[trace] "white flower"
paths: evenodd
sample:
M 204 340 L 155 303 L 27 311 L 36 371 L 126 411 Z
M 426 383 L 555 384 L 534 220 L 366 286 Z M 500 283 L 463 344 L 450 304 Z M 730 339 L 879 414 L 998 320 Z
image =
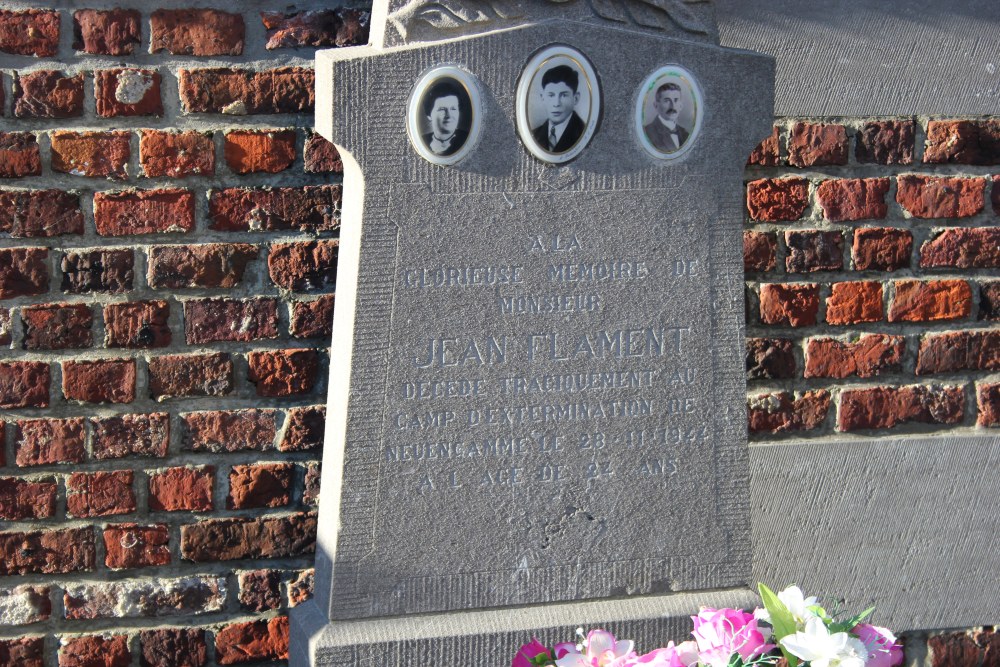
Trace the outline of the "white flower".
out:
M 817 605 L 817 596 L 812 596 L 805 598 L 803 593 L 799 587 L 792 585 L 777 594 L 778 599 L 787 607 L 799 629 L 803 628 L 809 619 L 818 616 L 810 607 Z
M 831 634 L 822 619 L 814 616 L 806 621 L 805 630 L 785 637 L 780 640 L 781 645 L 791 653 L 802 660 L 810 663 L 812 667 L 864 667 L 868 656 L 867 648 L 860 640 L 845 632 Z

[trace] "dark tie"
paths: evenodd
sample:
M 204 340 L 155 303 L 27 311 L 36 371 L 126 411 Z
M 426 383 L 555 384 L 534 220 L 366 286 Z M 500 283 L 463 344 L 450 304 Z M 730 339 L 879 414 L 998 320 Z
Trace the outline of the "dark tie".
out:
M 557 141 L 555 126 L 550 126 L 549 139 L 549 149 L 550 151 L 554 150 L 556 145 Z

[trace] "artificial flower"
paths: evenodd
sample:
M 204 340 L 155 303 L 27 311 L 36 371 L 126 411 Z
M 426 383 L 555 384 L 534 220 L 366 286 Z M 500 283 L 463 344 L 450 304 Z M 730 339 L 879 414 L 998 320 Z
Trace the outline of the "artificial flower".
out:
M 777 594 L 778 599 L 790 612 L 799 630 L 803 629 L 807 620 L 818 615 L 815 610 L 817 603 L 817 596 L 806 597 L 798 586 L 792 585 Z M 759 620 L 771 623 L 770 613 L 764 608 L 759 608 L 754 610 L 754 616 Z
M 822 619 L 815 616 L 807 619 L 804 630 L 781 638 L 780 643 L 785 649 L 800 659 L 811 663 L 811 667 L 864 667 L 868 656 L 868 651 L 862 641 L 846 632 L 831 633 Z
M 634 665 L 646 667 L 693 667 L 697 664 L 698 656 L 696 643 L 691 640 L 675 646 L 674 642 L 670 641 L 665 648 L 657 649 L 636 659 Z
M 602 630 L 592 630 L 580 646 L 572 646 L 560 657 L 556 659 L 556 667 L 628 667 L 633 664 L 636 657 L 633 647 L 633 642 L 628 640 L 617 641 L 612 633 Z
M 511 667 L 534 667 L 531 659 L 541 654 L 545 654 L 551 658 L 549 654 L 548 648 L 541 644 L 537 638 L 532 637 L 531 642 L 522 646 L 515 656 Z
M 898 667 L 902 664 L 904 657 L 902 647 L 897 643 L 896 638 L 892 632 L 884 628 L 862 623 L 854 627 L 852 631 L 865 646 L 868 652 L 866 667 Z
M 718 610 L 707 608 L 692 618 L 694 625 L 693 634 L 697 643 L 699 662 L 710 667 L 727 667 L 733 654 L 738 653 L 745 662 L 774 649 L 774 645 L 766 643 L 763 635 L 757 627 L 757 621 L 753 614 L 733 609 L 724 609 Z

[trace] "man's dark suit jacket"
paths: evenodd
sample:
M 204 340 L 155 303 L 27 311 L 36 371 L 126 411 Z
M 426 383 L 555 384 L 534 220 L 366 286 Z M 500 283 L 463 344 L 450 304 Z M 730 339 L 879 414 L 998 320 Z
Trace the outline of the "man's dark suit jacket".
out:
M 561 153 L 570 150 L 579 140 L 587 127 L 581 117 L 574 111 L 560 139 L 554 147 L 549 146 L 549 120 L 532 130 L 533 137 L 539 146 L 543 149 L 551 153 Z
M 448 156 L 452 155 L 462 148 L 465 144 L 468 138 L 468 132 L 457 128 L 447 150 L 436 155 Z M 431 143 L 433 139 L 433 133 L 428 133 L 422 136 L 424 143 L 427 147 L 433 153 L 431 149 Z
M 647 136 L 654 147 L 663 152 L 673 152 L 679 150 L 687 140 L 689 135 L 688 131 L 679 125 L 676 125 L 677 134 L 680 146 L 675 147 L 671 138 L 671 134 L 667 127 L 656 116 L 650 124 L 644 126 L 644 130 Z

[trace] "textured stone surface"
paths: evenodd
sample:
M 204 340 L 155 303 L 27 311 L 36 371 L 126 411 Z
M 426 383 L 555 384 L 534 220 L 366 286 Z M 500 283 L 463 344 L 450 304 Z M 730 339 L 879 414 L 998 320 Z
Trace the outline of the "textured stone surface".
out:
M 762 141 L 751 153 L 747 165 L 766 166 L 775 166 L 779 164 L 780 160 L 780 131 L 778 127 L 774 127 L 771 135 Z
M 64 587 L 64 601 L 66 619 L 135 618 L 148 618 L 209 613 L 223 609 L 226 593 L 225 579 L 221 577 L 203 576 L 118 580 L 112 582 L 69 584 Z
M 21 585 L 7 589 L 0 589 L 0 623 L 10 626 L 26 625 L 50 619 L 52 608 L 50 597 L 50 588 L 46 586 Z

